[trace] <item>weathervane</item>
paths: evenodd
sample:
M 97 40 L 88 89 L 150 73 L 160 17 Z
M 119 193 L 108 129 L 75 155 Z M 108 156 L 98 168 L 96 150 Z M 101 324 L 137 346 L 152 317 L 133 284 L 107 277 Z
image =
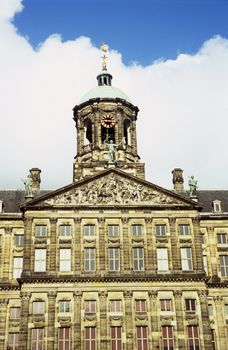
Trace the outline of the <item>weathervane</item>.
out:
M 103 43 L 100 47 L 101 50 L 103 55 L 102 56 L 102 70 L 107 70 L 107 64 L 106 66 L 107 61 L 107 57 L 106 54 L 109 48 L 107 44 Z

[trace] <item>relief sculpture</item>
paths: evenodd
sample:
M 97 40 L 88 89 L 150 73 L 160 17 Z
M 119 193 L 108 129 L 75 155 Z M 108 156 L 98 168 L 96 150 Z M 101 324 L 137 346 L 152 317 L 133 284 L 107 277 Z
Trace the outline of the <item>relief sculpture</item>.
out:
M 57 205 L 65 205 L 69 204 L 73 205 L 94 204 L 134 204 L 138 203 L 145 204 L 170 204 L 177 203 L 177 200 L 169 197 L 162 193 L 140 184 L 136 183 L 132 183 L 128 180 L 114 174 L 110 174 L 110 175 L 94 181 L 79 188 L 75 188 L 68 192 L 45 201 L 46 204 Z

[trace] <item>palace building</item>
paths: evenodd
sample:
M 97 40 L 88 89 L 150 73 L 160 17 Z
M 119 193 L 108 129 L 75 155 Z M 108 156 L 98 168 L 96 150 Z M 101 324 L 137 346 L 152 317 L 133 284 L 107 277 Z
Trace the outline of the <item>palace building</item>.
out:
M 98 86 L 89 91 L 73 109 L 77 135 L 77 150 L 74 162 L 72 183 L 54 191 L 41 191 L 40 186 L 40 169 L 32 168 L 25 182 L 25 190 L 0 190 L 0 350 L 228 350 L 228 191 L 201 191 L 194 187 L 190 192 L 184 188 L 183 172 L 179 167 L 172 171 L 174 189 L 168 190 L 145 180 L 144 164 L 140 161 L 137 148 L 137 119 L 139 110 L 122 91 L 112 85 L 112 76 L 107 70 L 105 53 L 107 48 L 103 46 L 104 55 L 101 73 L 97 76 Z

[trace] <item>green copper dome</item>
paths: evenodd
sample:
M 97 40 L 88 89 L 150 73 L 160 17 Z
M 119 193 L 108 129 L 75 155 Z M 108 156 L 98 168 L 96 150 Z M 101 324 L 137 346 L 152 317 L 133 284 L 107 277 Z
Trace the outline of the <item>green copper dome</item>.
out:
M 91 99 L 96 98 L 120 98 L 125 100 L 129 102 L 131 102 L 129 98 L 124 92 L 117 88 L 113 86 L 110 86 L 102 85 L 94 88 L 89 91 L 81 98 L 80 103 L 83 103 Z

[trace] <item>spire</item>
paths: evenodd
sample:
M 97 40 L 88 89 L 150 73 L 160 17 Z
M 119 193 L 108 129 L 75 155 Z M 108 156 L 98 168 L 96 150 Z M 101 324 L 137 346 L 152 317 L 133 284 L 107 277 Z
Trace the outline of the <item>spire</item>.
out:
M 98 84 L 98 86 L 111 86 L 112 76 L 112 75 L 108 73 L 107 68 L 107 58 L 106 54 L 109 48 L 107 44 L 103 43 L 100 47 L 100 48 L 102 52 L 102 69 L 101 73 L 97 76 Z

